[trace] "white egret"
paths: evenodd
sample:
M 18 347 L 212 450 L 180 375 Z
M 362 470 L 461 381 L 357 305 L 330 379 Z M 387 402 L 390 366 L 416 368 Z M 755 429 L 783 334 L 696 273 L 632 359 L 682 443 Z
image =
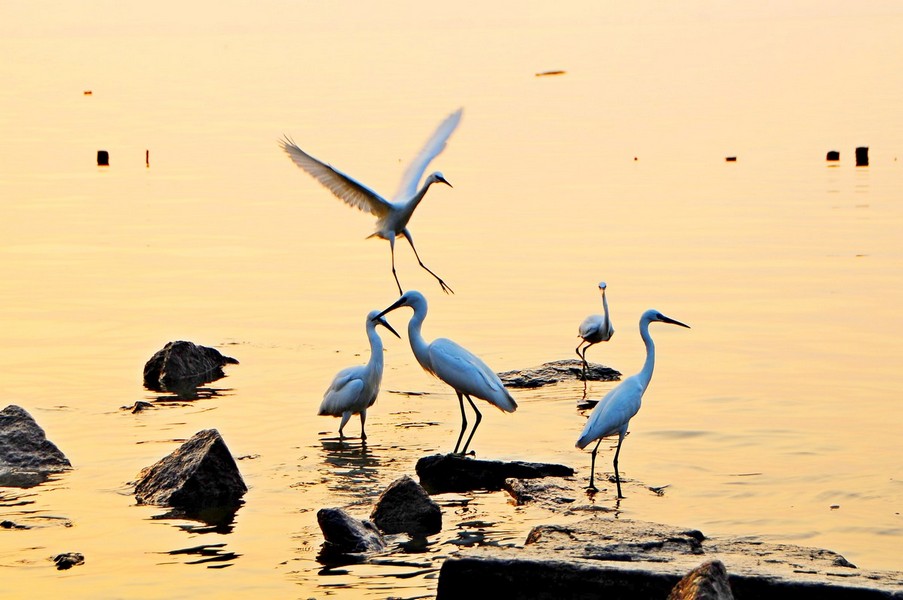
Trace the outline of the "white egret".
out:
M 583 360 L 583 376 L 585 382 L 586 376 L 587 362 L 585 356 L 586 351 L 591 346 L 597 343 L 610 340 L 613 335 L 614 331 L 609 315 L 609 310 L 606 295 L 607 284 L 604 281 L 599 283 L 598 287 L 601 292 L 604 312 L 604 315 L 591 315 L 585 318 L 579 327 L 578 334 L 581 340 L 576 349 L 576 354 Z M 581 355 L 581 347 L 583 348 Z
M 383 325 L 397 337 L 401 337 L 387 321 L 379 316 L 379 312 L 374 310 L 367 315 L 366 330 L 370 345 L 371 355 L 367 364 L 347 368 L 337 373 L 323 397 L 318 414 L 343 418 L 338 429 L 340 440 L 344 437 L 343 428 L 353 414 L 359 414 L 361 422 L 361 440 L 367 439 L 364 429 L 367 409 L 375 403 L 382 378 L 384 361 L 382 341 L 375 329 L 377 324 Z
M 594 490 L 594 468 L 597 450 L 603 438 L 618 433 L 618 443 L 613 462 L 618 492 L 618 498 L 622 498 L 618 465 L 618 457 L 630 420 L 640 409 L 642 398 L 650 382 L 653 372 L 655 360 L 655 347 L 649 332 L 650 323 L 656 321 L 673 324 L 688 328 L 688 325 L 665 316 L 653 308 L 644 312 L 639 321 L 640 334 L 644 342 L 646 350 L 646 357 L 642 370 L 638 373 L 627 378 L 606 394 L 593 410 L 576 444 L 577 448 L 584 449 L 591 441 L 598 440 L 592 452 L 591 471 L 589 489 Z
M 514 412 L 518 406 L 495 372 L 490 369 L 482 360 L 452 340 L 438 338 L 427 344 L 421 333 L 422 325 L 427 313 L 427 301 L 421 293 L 415 290 L 408 290 L 398 300 L 377 316 L 381 316 L 400 307 L 405 306 L 412 308 L 414 312 L 408 324 L 408 336 L 413 353 L 422 368 L 452 387 L 456 392 L 461 410 L 462 426 L 454 451 L 457 453 L 467 426 L 467 420 L 463 400 L 465 396 L 476 414 L 476 421 L 470 434 L 460 453 L 465 454 L 474 434 L 482 419 L 482 415 L 472 400 L 471 396 L 486 400 L 504 412 Z
M 437 182 L 452 186 L 439 171 L 430 174 L 418 189 L 419 181 L 431 161 L 445 148 L 448 139 L 459 123 L 463 109 L 459 109 L 444 119 L 405 171 L 398 189 L 392 201 L 387 200 L 371 189 L 328 164 L 324 163 L 303 151 L 288 136 L 278 142 L 296 165 L 307 172 L 339 198 L 351 206 L 371 213 L 377 217 L 376 231 L 368 237 L 378 237 L 388 240 L 390 245 L 392 272 L 401 295 L 402 289 L 395 269 L 394 246 L 396 237 L 404 236 L 412 248 L 420 266 L 436 278 L 445 293 L 453 293 L 452 289 L 421 261 L 407 225 L 414 211 L 431 185 Z

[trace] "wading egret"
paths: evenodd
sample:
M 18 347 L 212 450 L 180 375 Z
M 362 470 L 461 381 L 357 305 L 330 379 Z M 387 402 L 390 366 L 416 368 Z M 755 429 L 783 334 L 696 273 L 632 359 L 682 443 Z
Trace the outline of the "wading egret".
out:
M 401 337 L 384 318 L 379 316 L 379 310 L 368 313 L 365 327 L 370 345 L 371 355 L 367 364 L 347 368 L 337 373 L 324 395 L 318 414 L 343 418 L 338 429 L 340 440 L 344 438 L 343 428 L 353 414 L 359 414 L 361 422 L 361 440 L 367 439 L 364 429 L 367 409 L 375 403 L 379 392 L 384 362 L 382 341 L 375 329 L 377 324 L 383 325 L 397 337 Z
M 590 483 L 588 489 L 595 490 L 594 481 L 594 468 L 597 450 L 603 438 L 618 434 L 618 442 L 613 462 L 617 484 L 618 498 L 622 498 L 618 464 L 619 452 L 631 418 L 639 411 L 643 395 L 650 382 L 653 372 L 655 360 L 655 347 L 649 332 L 649 324 L 655 321 L 673 324 L 688 328 L 688 325 L 665 316 L 653 308 L 644 312 L 639 321 L 640 334 L 644 342 L 646 350 L 646 357 L 642 370 L 638 373 L 627 378 L 606 394 L 593 410 L 576 444 L 577 448 L 584 449 L 590 442 L 598 440 L 592 452 Z
M 583 338 L 576 348 L 576 352 L 583 362 L 583 378 L 586 382 L 586 376 L 587 362 L 585 356 L 586 351 L 591 346 L 597 343 L 610 340 L 614 332 L 614 330 L 610 320 L 608 304 L 606 296 L 606 284 L 604 281 L 599 283 L 598 287 L 601 292 L 604 312 L 604 315 L 591 315 L 585 318 L 579 327 L 578 333 L 578 337 Z
M 462 419 L 462 427 L 454 451 L 457 453 L 467 426 L 467 421 L 463 399 L 465 396 L 476 414 L 476 421 L 470 434 L 460 453 L 464 455 L 483 417 L 470 396 L 486 400 L 504 412 L 515 412 L 517 404 L 496 374 L 483 361 L 466 349 L 449 339 L 438 338 L 427 344 L 421 333 L 422 324 L 427 314 L 427 301 L 419 291 L 408 290 L 396 302 L 376 316 L 381 316 L 400 307 L 407 306 L 414 310 L 408 325 L 408 336 L 413 353 L 422 368 L 449 385 L 455 390 L 459 401 Z
M 395 270 L 394 248 L 396 237 L 404 236 L 412 248 L 420 266 L 436 278 L 445 293 L 453 293 L 452 289 L 421 261 L 407 225 L 414 211 L 431 185 L 437 182 L 452 186 L 439 171 L 430 174 L 418 189 L 420 179 L 431 161 L 446 147 L 446 142 L 459 123 L 463 109 L 459 109 L 444 119 L 405 171 L 398 189 L 392 201 L 387 200 L 371 189 L 328 164 L 324 163 L 303 151 L 288 136 L 278 142 L 296 165 L 312 176 L 339 198 L 351 206 L 371 213 L 377 217 L 376 231 L 368 237 L 380 237 L 390 242 L 392 273 L 401 295 L 402 289 Z

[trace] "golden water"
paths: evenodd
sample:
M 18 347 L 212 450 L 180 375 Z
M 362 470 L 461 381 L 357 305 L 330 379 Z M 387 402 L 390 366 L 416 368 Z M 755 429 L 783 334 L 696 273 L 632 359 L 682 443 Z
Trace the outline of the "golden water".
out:
M 59 597 L 327 596 L 414 597 L 434 594 L 438 564 L 461 543 L 521 544 L 531 525 L 557 517 L 509 505 L 502 493 L 442 496 L 446 528 L 422 554 L 394 554 L 390 563 L 321 571 L 316 509 L 336 505 L 366 517 L 377 493 L 426 454 L 452 449 L 459 411 L 451 390 L 419 370 L 405 340 L 387 339 L 383 392 L 368 418 L 369 446 L 335 444 L 337 421 L 314 416 L 323 391 L 337 369 L 367 360 L 363 317 L 396 299 L 386 242 L 368 239 L 373 219 L 338 202 L 279 151 L 275 139 L 288 133 L 305 149 L 384 193 L 394 190 L 403 168 L 442 117 L 461 105 L 466 112 L 446 151 L 433 163 L 456 187 L 432 189 L 410 224 L 422 258 L 457 291 L 445 297 L 402 241 L 397 250 L 401 284 L 422 290 L 431 302 L 425 337 L 451 336 L 501 371 L 573 356 L 578 322 L 601 309 L 596 283 L 607 280 L 616 336 L 588 355 L 627 374 L 639 369 L 644 355 L 635 322 L 651 306 L 693 327 L 652 326 L 659 353 L 655 376 L 621 454 L 622 473 L 633 482 L 668 487 L 663 497 L 628 487 L 621 515 L 702 529 L 708 535 L 740 535 L 831 548 L 863 568 L 903 569 L 903 455 L 900 445 L 903 228 L 899 57 L 903 16 L 895 4 L 792 3 L 776 8 L 729 8 L 701 2 L 633 7 L 594 3 L 528 9 L 518 3 L 429 6 L 408 1 L 388 5 L 145 3 L 13 4 L 2 8 L 0 75 L 0 403 L 24 406 L 73 462 L 74 470 L 34 489 L 0 489 L 0 517 L 32 528 L 0 532 L 4 595 Z M 127 482 L 196 431 L 217 427 L 235 456 L 250 490 L 230 527 L 212 531 L 198 523 L 156 518 L 164 509 L 136 506 Z M 589 456 L 572 447 L 586 417 L 575 409 L 583 386 L 574 383 L 514 394 L 521 406 L 512 416 L 489 410 L 472 445 L 480 457 L 563 462 L 588 477 Z M 154 396 L 141 387 L 141 367 L 154 351 L 176 338 L 214 346 L 239 359 L 210 399 L 132 414 L 119 408 Z M 59 573 L 47 557 L 66 551 L 83 552 L 87 564 Z M 870 145 L 871 166 L 855 168 L 852 150 Z M 93 165 L 99 149 L 110 151 L 110 168 Z M 398 310 L 389 319 L 401 331 L 408 315 Z M 595 383 L 589 393 L 599 398 L 612 384 Z M 837 165 L 823 162 L 830 149 L 842 152 Z M 211 555 L 175 552 L 205 546 Z M 611 489 L 595 500 L 613 506 Z M 607 450 L 598 468 L 611 470 Z

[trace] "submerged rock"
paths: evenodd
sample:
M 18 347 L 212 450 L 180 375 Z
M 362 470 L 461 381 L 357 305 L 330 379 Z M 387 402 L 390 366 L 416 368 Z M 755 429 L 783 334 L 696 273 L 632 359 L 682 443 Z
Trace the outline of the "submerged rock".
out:
M 678 582 L 668 595 L 667 600 L 734 600 L 724 563 L 718 560 L 713 560 L 704 563 L 691 571 Z
M 503 372 L 498 374 L 503 383 L 506 387 L 519 388 L 534 388 L 557 383 L 568 380 L 583 381 L 583 364 L 579 359 L 566 359 L 547 363 L 535 368 Z M 621 373 L 613 369 L 600 364 L 588 363 L 586 374 L 586 381 L 616 381 L 620 379 Z
M 731 593 L 738 600 L 768 598 L 772 600 L 841 598 L 854 599 L 903 598 L 903 574 L 858 570 L 834 551 L 783 544 L 771 544 L 748 538 L 708 538 L 699 531 L 628 519 L 595 517 L 567 525 L 547 525 L 534 527 L 522 548 L 506 548 L 503 552 L 489 548 L 466 549 L 444 563 L 441 570 L 437 596 L 438 600 L 463 597 L 473 590 L 504 589 L 509 597 L 576 598 L 666 598 L 678 582 L 702 560 L 719 560 L 728 568 Z M 702 583 L 708 576 L 698 573 L 690 578 Z
M 223 355 L 216 349 L 198 345 L 188 341 L 169 342 L 149 359 L 144 367 L 144 385 L 149 389 L 155 391 L 181 391 L 187 388 L 196 387 L 226 376 L 221 368 L 227 364 L 239 364 L 236 359 Z
M 325 539 L 323 550 L 324 555 L 377 552 L 385 550 L 386 546 L 385 541 L 375 525 L 371 521 L 358 519 L 352 516 L 341 508 L 321 508 L 317 514 L 317 520 Z
M 16 405 L 9 405 L 0 412 L 0 486 L 21 487 L 30 487 L 44 481 L 46 474 L 64 471 L 72 468 L 70 462 L 54 443 L 48 440 L 44 431 L 26 410 Z
M 570 467 L 558 464 L 538 463 L 515 461 L 506 462 L 474 459 L 455 454 L 425 456 L 417 461 L 415 468 L 421 483 L 430 493 L 460 492 L 478 489 L 499 490 L 503 488 L 506 479 L 512 478 L 521 479 L 529 479 L 547 477 L 568 477 L 574 475 L 574 470 Z
M 73 552 L 57 554 L 52 560 L 55 563 L 58 570 L 64 570 L 69 569 L 74 566 L 82 565 L 85 561 L 84 554 Z
M 382 531 L 389 534 L 406 533 L 414 537 L 432 535 L 442 530 L 442 512 L 438 504 L 432 500 L 423 487 L 410 477 L 405 475 L 388 486 L 380 496 L 370 516 L 374 524 Z
M 199 432 L 172 453 L 139 473 L 135 491 L 136 500 L 140 504 L 149 504 L 176 507 L 192 512 L 211 508 L 237 505 L 247 489 L 235 461 L 217 430 L 212 429 Z

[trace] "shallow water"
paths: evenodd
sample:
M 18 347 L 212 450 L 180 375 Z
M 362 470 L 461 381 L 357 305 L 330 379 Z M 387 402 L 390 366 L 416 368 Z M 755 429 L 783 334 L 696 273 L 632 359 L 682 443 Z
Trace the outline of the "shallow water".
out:
M 690 331 L 656 324 L 657 371 L 620 457 L 628 497 L 618 505 L 623 516 L 699 528 L 709 535 L 743 535 L 831 548 L 863 568 L 903 569 L 900 371 L 903 166 L 897 159 L 903 139 L 899 110 L 900 9 L 891 4 L 726 8 L 699 1 L 684 8 L 583 5 L 526 10 L 521 5 L 426 7 L 408 2 L 349 10 L 333 5 L 139 5 L 90 3 L 51 12 L 26 4 L 5 7 L 0 23 L 2 63 L 0 180 L 0 402 L 26 407 L 76 468 L 34 489 L 0 488 L 0 517 L 31 528 L 0 531 L 0 561 L 7 588 L 19 596 L 158 597 L 162 581 L 169 597 L 216 595 L 419 597 L 434 595 L 440 558 L 470 544 L 520 545 L 532 524 L 559 519 L 536 507 L 513 507 L 502 493 L 440 495 L 446 525 L 425 549 L 400 550 L 376 564 L 328 568 L 318 563 L 317 508 L 338 505 L 365 517 L 379 492 L 426 454 L 451 450 L 458 432 L 458 405 L 449 389 L 420 370 L 405 341 L 387 337 L 383 392 L 368 417 L 368 445 L 336 443 L 338 421 L 314 416 L 323 391 L 336 370 L 367 360 L 364 315 L 396 299 L 386 242 L 368 239 L 373 219 L 341 204 L 281 154 L 275 142 L 285 132 L 314 154 L 381 191 L 392 192 L 407 161 L 443 116 L 463 105 L 465 119 L 434 166 L 456 187 L 431 190 L 410 224 L 423 260 L 457 291 L 446 297 L 402 242 L 397 247 L 399 278 L 430 299 L 425 337 L 451 336 L 502 372 L 573 356 L 578 322 L 601 309 L 596 283 L 606 280 L 616 336 L 587 355 L 628 374 L 639 369 L 644 355 L 635 322 L 649 306 L 693 326 Z M 165 509 L 136 506 L 127 482 L 198 430 L 218 428 L 251 488 L 233 519 L 218 527 L 161 517 Z M 582 383 L 513 393 L 521 406 L 513 415 L 489 409 L 472 445 L 480 457 L 563 462 L 588 478 L 589 455 L 572 447 L 586 417 L 576 409 Z M 158 397 L 141 387 L 141 368 L 152 353 L 173 339 L 190 339 L 240 359 L 205 399 L 133 414 L 119 407 Z M 47 558 L 67 550 L 85 553 L 86 564 L 58 573 Z M 853 148 L 870 146 L 870 166 L 854 167 Z M 110 151 L 110 168 L 93 165 L 98 149 Z M 409 316 L 399 310 L 389 319 L 400 332 Z M 599 397 L 614 384 L 593 383 L 589 395 Z M 836 166 L 823 161 L 831 148 L 842 152 Z M 603 453 L 598 470 L 610 471 L 611 452 Z M 614 507 L 612 488 L 595 503 Z M 641 486 L 668 486 L 660 497 Z

